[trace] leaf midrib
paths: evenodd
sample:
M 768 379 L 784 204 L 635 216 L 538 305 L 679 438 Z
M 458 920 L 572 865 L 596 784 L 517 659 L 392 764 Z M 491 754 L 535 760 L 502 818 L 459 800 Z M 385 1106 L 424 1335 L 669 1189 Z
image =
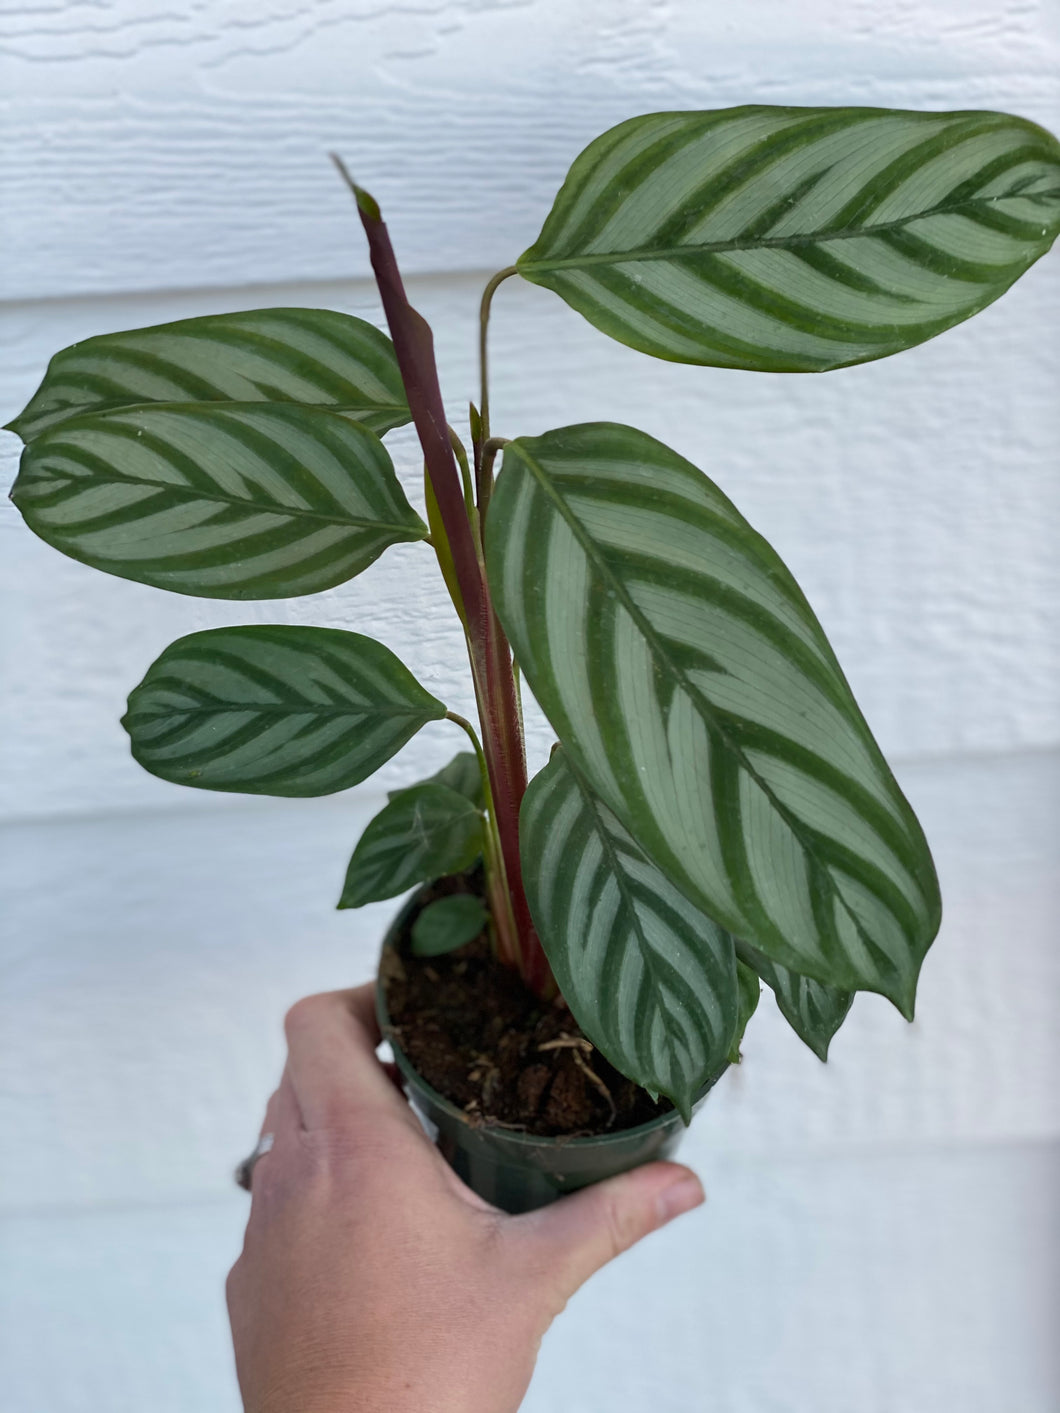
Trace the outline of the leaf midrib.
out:
M 253 511 L 258 514 L 269 514 L 283 517 L 308 520 L 352 528 L 396 532 L 402 534 L 415 534 L 416 527 L 354 516 L 344 517 L 332 516 L 322 512 L 285 507 L 281 504 L 271 506 L 217 492 L 205 492 L 163 481 L 157 481 L 113 471 L 107 477 L 93 476 L 91 482 L 107 484 L 108 479 L 118 483 L 151 487 L 160 492 L 168 492 L 184 500 L 223 504 Z M 70 455 L 77 450 L 76 443 L 66 443 L 65 454 Z M 49 473 L 52 478 L 58 480 L 62 473 L 54 470 Z M 67 477 L 74 489 L 81 489 L 72 478 Z M 62 443 L 57 443 L 51 450 L 64 450 Z M 183 533 L 194 533 L 194 528 Z M 422 534 L 416 534 L 416 538 L 423 538 Z
M 827 878 L 829 888 L 866 945 L 876 947 L 875 943 L 836 885 L 829 865 L 821 859 L 812 840 L 807 838 L 800 820 L 778 798 L 772 789 L 754 768 L 739 745 L 735 743 L 718 719 L 715 709 L 699 688 L 673 663 L 652 627 L 625 587 L 598 553 L 591 537 L 550 484 L 542 466 L 523 447 L 513 442 L 513 447 L 555 505 L 586 553 L 612 588 L 644 636 L 652 652 L 670 671 L 686 692 L 698 702 L 713 728 L 744 770 L 762 791 L 798 840 L 799 844 Z
M 795 249 L 801 246 L 822 244 L 832 241 L 876 236 L 940 214 L 958 214 L 969 209 L 1018 198 L 1007 193 L 996 197 L 976 198 L 955 203 L 944 203 L 889 222 L 786 236 L 768 237 L 735 237 L 729 240 L 611 252 L 600 252 L 578 256 L 539 259 L 517 262 L 520 273 L 619 263 L 625 263 L 745 250 L 774 249 Z

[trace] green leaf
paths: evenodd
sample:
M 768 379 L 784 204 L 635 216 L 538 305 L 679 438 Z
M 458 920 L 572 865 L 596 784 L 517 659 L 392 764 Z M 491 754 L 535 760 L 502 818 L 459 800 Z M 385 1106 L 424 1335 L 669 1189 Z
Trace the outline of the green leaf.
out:
M 561 748 L 530 784 L 519 815 L 524 882 L 533 920 L 561 991 L 585 1035 L 619 1071 L 652 1092 L 667 1094 L 688 1123 L 695 1094 L 726 1060 L 739 1014 L 733 939 L 688 901 L 646 856 L 615 816 L 594 794 Z
M 215 629 L 189 635 L 168 646 L 131 694 L 123 724 L 131 739 L 133 757 L 152 774 L 173 782 L 207 789 L 279 796 L 317 796 L 343 790 L 365 779 L 405 744 L 427 722 L 445 717 L 445 705 L 426 692 L 390 650 L 370 638 L 339 630 L 312 627 L 265 625 Z
M 738 998 L 738 1019 L 728 1056 L 730 1063 L 738 1063 L 742 1060 L 741 1047 L 746 1028 L 759 1003 L 761 989 L 759 977 L 755 970 L 740 959 L 739 950 L 742 944 L 737 943 L 737 959 L 736 963 Z
M 830 1042 L 845 1019 L 854 999 L 853 994 L 830 986 L 777 965 L 743 942 L 737 942 L 738 957 L 772 988 L 779 1009 L 799 1037 L 822 1061 L 826 1061 Z
M 315 593 L 345 581 L 367 568 L 391 543 L 423 539 L 427 530 L 405 498 L 387 452 L 374 433 L 330 411 L 277 404 L 157 405 L 75 417 L 42 434 L 25 450 L 11 496 L 32 530 L 48 543 L 74 559 L 119 576 L 176 592 L 214 598 L 263 599 Z
M 441 784 L 427 783 L 401 791 L 367 826 L 351 858 L 338 908 L 353 908 L 394 896 L 423 881 L 460 872 L 471 866 L 482 852 L 482 821 L 480 813 L 468 798 Z
M 393 802 L 406 789 L 416 789 L 425 784 L 441 784 L 466 797 L 480 810 L 484 808 L 484 792 L 482 775 L 477 756 L 471 751 L 459 753 L 436 774 L 412 786 L 389 792 L 388 799 Z
M 821 371 L 880 358 L 920 343 L 988 306 L 1050 247 L 1060 228 L 1060 144 L 1045 130 L 1020 118 L 993 112 L 924 113 L 867 108 L 803 108 L 750 106 L 704 112 L 664 112 L 630 119 L 597 138 L 574 163 L 537 241 L 517 262 L 522 277 L 553 290 L 603 332 L 641 351 L 673 361 L 779 372 Z
M 479 936 L 487 924 L 488 914 L 483 900 L 473 894 L 456 894 L 431 902 L 419 913 L 411 929 L 411 948 L 414 955 L 424 957 L 441 955 L 457 949 Z
M 509 442 L 488 517 L 487 564 L 497 610 L 530 686 L 578 769 L 660 869 L 709 916 L 783 966 L 841 988 L 879 990 L 911 1017 L 919 965 L 939 925 L 940 907 L 935 873 L 923 834 L 865 723 L 820 626 L 783 562 L 709 479 L 688 462 L 644 433 L 611 424 L 588 424 Z
M 313 309 L 278 308 L 200 317 L 82 340 L 54 356 L 38 391 L 7 428 L 27 442 L 55 424 L 80 413 L 151 403 L 290 403 L 328 407 L 364 424 L 379 435 L 411 420 L 391 340 L 372 325 L 349 315 Z

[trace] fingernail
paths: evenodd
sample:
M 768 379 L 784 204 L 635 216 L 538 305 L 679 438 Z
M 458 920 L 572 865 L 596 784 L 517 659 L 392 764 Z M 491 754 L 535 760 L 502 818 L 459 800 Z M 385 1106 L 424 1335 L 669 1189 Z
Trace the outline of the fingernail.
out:
M 657 1208 L 660 1224 L 668 1222 L 680 1215 L 702 1204 L 705 1200 L 705 1195 L 698 1179 L 690 1174 L 682 1177 L 662 1192 L 657 1199 Z

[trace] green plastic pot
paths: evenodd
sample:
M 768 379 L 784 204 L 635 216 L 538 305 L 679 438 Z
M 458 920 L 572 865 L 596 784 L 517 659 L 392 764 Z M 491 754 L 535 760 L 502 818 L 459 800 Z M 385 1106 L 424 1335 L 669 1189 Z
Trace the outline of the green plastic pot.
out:
M 390 1044 L 412 1106 L 446 1160 L 463 1181 L 483 1199 L 512 1214 L 544 1206 L 563 1195 L 654 1160 L 672 1158 L 681 1143 L 685 1126 L 675 1110 L 636 1127 L 594 1137 L 539 1137 L 484 1123 L 473 1123 L 460 1108 L 440 1094 L 419 1075 L 395 1039 L 382 979 L 376 985 L 376 1005 L 381 1031 Z M 383 949 L 394 947 L 422 904 L 417 893 L 394 919 L 383 941 Z M 698 1109 L 727 1066 L 723 1065 L 699 1092 L 693 1109 Z

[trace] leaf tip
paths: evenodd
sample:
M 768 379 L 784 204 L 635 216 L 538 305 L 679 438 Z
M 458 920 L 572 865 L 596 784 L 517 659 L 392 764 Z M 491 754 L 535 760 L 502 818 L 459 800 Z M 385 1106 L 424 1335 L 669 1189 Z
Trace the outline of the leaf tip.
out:
M 363 188 L 354 181 L 342 158 L 337 153 L 333 152 L 328 155 L 341 176 L 353 194 L 362 217 L 376 223 L 381 223 L 382 219 L 379 206 L 375 199 Z

